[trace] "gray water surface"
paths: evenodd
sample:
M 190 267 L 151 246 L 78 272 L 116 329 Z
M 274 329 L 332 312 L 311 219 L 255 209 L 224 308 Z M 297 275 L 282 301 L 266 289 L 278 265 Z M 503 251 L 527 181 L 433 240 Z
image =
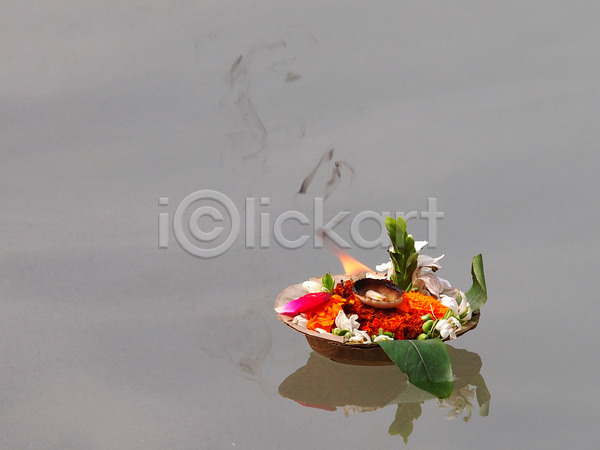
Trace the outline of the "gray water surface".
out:
M 296 2 L 292 7 L 279 2 L 132 2 L 5 2 L 0 20 L 1 49 L 0 218 L 0 448 L 367 448 L 393 446 L 415 448 L 595 448 L 599 397 L 596 317 L 600 315 L 592 263 L 598 255 L 598 118 L 600 114 L 599 5 L 589 2 L 442 3 L 438 2 Z M 402 373 L 385 368 L 341 366 L 313 354 L 304 337 L 280 323 L 272 309 L 276 297 L 286 286 L 343 269 L 331 251 L 320 247 L 314 229 L 344 211 L 349 214 L 333 230 L 352 245 L 347 252 L 371 268 L 387 259 L 385 248 L 362 248 L 351 241 L 351 222 L 361 211 L 414 213 L 408 227 L 418 240 L 431 240 L 427 255 L 445 255 L 440 275 L 464 290 L 469 289 L 471 257 L 483 253 L 489 298 L 477 329 L 451 343 L 458 358 L 456 402 L 478 391 L 469 421 L 445 418 L 450 406 L 409 385 Z M 172 228 L 179 203 L 198 190 L 216 190 L 230 199 L 241 218 L 229 250 L 208 260 L 191 254 L 199 242 L 180 245 Z M 291 209 L 307 216 L 308 224 L 288 219 L 281 228 L 288 241 L 308 236 L 305 244 L 293 250 L 274 234 L 276 219 Z M 365 220 L 359 234 L 373 242 L 380 233 L 375 221 Z M 428 230 L 428 198 L 443 215 Z M 205 233 L 216 223 L 205 216 L 197 225 Z M 322 389 L 312 389 L 311 376 L 324 382 Z M 314 207 L 314 198 L 324 198 L 321 209 Z

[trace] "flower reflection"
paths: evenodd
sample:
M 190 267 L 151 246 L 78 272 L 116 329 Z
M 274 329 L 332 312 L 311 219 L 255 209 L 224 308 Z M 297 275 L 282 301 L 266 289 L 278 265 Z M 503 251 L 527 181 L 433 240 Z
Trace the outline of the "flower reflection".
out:
M 462 388 L 453 390 L 452 394 L 448 398 L 441 401 L 440 407 L 450 409 L 446 416 L 449 419 L 454 419 L 461 416 L 464 411 L 465 415 L 462 419 L 467 423 L 471 418 L 473 407 L 473 401 L 476 391 L 468 386 L 463 386 Z
M 413 430 L 415 420 L 421 415 L 423 403 L 427 401 L 439 401 L 440 407 L 448 411 L 446 417 L 450 419 L 460 417 L 467 423 L 470 419 L 476 403 L 479 407 L 479 415 L 486 416 L 489 410 L 490 394 L 480 373 L 482 363 L 478 354 L 447 345 L 455 377 L 453 393 L 443 401 L 409 383 L 406 375 L 393 365 L 385 366 L 358 366 L 336 363 L 314 352 L 310 356 L 305 366 L 300 368 L 284 380 L 279 387 L 279 392 L 282 397 L 289 398 L 304 406 L 331 411 L 342 410 L 346 416 L 371 411 L 391 405 L 397 405 L 395 417 L 388 430 L 389 435 L 401 435 L 406 443 Z M 361 389 L 356 389 L 356 380 L 361 380 Z

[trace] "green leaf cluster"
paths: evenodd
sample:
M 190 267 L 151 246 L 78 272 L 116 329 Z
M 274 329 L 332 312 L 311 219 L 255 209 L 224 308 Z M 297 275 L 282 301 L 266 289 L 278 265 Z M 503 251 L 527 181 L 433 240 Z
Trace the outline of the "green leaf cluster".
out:
M 400 287 L 403 291 L 409 291 L 412 287 L 412 275 L 417 266 L 418 253 L 415 249 L 413 236 L 407 233 L 407 225 L 405 220 L 401 216 L 395 220 L 391 217 L 386 217 L 385 223 L 387 231 L 392 243 L 389 253 L 394 267 L 394 273 L 391 278 L 391 281 Z

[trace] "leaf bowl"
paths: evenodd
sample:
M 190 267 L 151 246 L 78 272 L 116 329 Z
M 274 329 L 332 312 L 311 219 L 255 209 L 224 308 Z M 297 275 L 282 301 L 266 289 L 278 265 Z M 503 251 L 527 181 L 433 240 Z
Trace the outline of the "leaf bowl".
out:
M 308 343 L 314 351 L 334 361 L 345 364 L 375 366 L 388 365 L 393 363 L 378 343 L 368 344 L 357 344 L 344 342 L 344 337 L 335 335 L 319 333 L 293 323 L 293 316 L 282 314 L 278 314 L 279 319 L 288 326 L 305 335 Z M 302 284 L 296 284 L 288 287 L 279 294 L 275 303 L 275 308 L 279 307 L 306 294 Z M 461 330 L 455 333 L 459 336 L 473 329 L 477 326 L 480 316 L 480 310 L 474 312 L 470 321 L 463 325 Z M 336 284 L 342 280 L 356 280 L 356 277 L 345 275 L 335 275 L 334 279 Z M 320 280 L 319 277 L 312 280 Z

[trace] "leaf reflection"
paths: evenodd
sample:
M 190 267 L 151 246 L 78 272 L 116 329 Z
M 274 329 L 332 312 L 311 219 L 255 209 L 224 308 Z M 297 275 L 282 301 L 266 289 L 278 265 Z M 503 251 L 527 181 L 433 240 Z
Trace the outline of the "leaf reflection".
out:
M 421 406 L 423 401 L 419 402 L 411 402 L 398 404 L 394 421 L 390 426 L 388 432 L 391 435 L 398 435 L 402 436 L 405 444 L 408 442 L 408 438 L 412 432 L 414 426 L 413 421 L 421 416 L 422 410 Z
M 305 366 L 300 368 L 284 380 L 279 387 L 279 393 L 282 397 L 289 398 L 304 406 L 334 411 L 340 407 L 347 416 L 353 413 L 370 411 L 394 404 L 398 405 L 395 417 L 388 430 L 389 435 L 400 435 L 406 443 L 413 430 L 414 421 L 420 417 L 422 404 L 430 400 L 439 401 L 436 397 L 410 384 L 406 375 L 395 366 L 357 366 L 341 364 L 330 360 L 312 351 Z M 439 402 L 440 407 L 448 411 L 447 418 L 462 417 L 466 423 L 471 415 L 475 397 L 479 408 L 479 415 L 484 416 L 488 415 L 491 396 L 480 372 L 482 365 L 481 359 L 478 354 L 447 345 L 452 363 L 454 378 L 454 388 L 449 398 Z M 356 379 L 360 380 L 361 389 L 357 389 Z

